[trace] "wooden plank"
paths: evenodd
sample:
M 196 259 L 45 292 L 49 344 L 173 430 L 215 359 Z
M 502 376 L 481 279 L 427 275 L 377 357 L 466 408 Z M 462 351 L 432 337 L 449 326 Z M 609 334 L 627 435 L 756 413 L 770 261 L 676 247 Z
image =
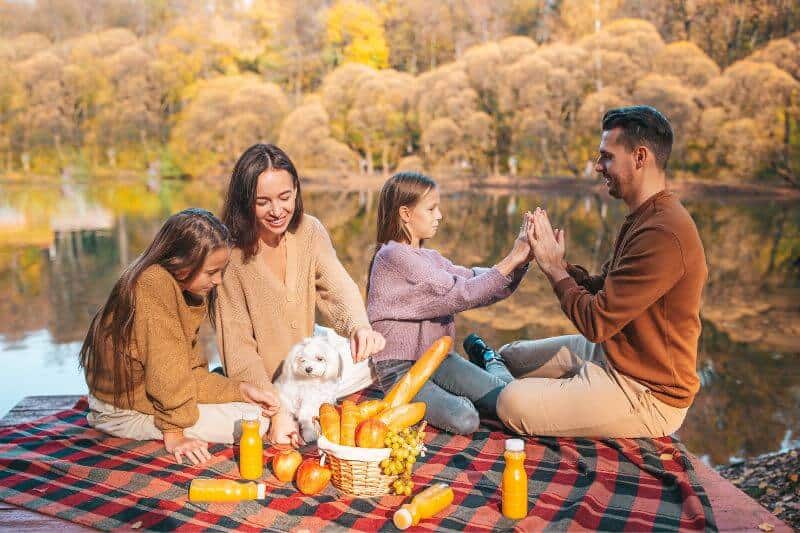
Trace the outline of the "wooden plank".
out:
M 79 532 L 94 531 L 81 525 L 16 507 L 11 509 L 4 509 L 0 510 L 0 529 L 5 530 L 11 530 L 29 532 L 51 532 L 55 531 L 72 533 Z
M 60 396 L 33 396 L 27 397 L 22 400 L 4 417 L 0 421 L 0 427 L 4 427 L 32 421 L 59 411 L 73 407 L 80 397 L 75 395 L 62 395 Z

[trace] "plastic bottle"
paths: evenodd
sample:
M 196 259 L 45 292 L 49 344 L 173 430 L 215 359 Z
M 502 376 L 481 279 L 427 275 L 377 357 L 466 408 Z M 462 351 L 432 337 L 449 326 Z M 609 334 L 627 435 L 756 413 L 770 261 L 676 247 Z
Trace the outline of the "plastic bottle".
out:
M 410 503 L 402 506 L 399 510 L 394 513 L 393 518 L 394 525 L 399 529 L 404 530 L 412 526 L 418 525 L 421 520 L 429 518 L 435 515 L 450 505 L 454 499 L 454 495 L 452 489 L 444 483 L 437 483 L 427 488 L 415 496 Z
M 196 502 L 236 502 L 245 500 L 264 499 L 266 494 L 266 487 L 264 483 L 259 483 L 249 482 L 243 483 L 228 479 L 193 479 L 190 485 L 189 494 L 189 501 Z
M 245 479 L 253 480 L 258 479 L 262 476 L 264 467 L 263 452 L 263 442 L 260 433 L 259 411 L 256 409 L 246 411 L 243 415 L 241 425 L 242 432 L 240 440 L 239 459 L 239 464 L 240 476 Z
M 524 463 L 526 456 L 524 449 L 524 441 L 520 439 L 506 439 L 504 456 L 506 464 L 502 478 L 502 514 L 509 519 L 519 520 L 526 517 L 528 513 L 528 481 Z

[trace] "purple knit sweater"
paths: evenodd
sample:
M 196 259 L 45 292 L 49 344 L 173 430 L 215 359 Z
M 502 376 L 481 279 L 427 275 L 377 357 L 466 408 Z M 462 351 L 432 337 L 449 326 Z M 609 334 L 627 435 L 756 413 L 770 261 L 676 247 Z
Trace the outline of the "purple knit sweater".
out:
M 418 249 L 405 244 L 392 241 L 378 249 L 370 276 L 370 289 L 367 299 L 367 314 L 372 327 L 386 338 L 386 349 L 373 356 L 373 360 L 415 360 L 436 340 L 445 335 L 455 337 L 454 315 L 460 312 L 494 303 L 508 297 L 517 288 L 527 269 L 527 265 L 519 268 L 510 276 L 506 277 L 495 268 L 467 268 L 453 264 L 435 250 L 422 248 Z

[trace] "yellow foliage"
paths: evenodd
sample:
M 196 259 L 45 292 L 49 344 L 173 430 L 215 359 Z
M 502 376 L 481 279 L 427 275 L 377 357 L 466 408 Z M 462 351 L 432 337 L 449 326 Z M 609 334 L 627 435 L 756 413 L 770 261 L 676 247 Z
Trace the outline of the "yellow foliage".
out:
M 334 51 L 337 57 L 337 63 L 352 62 L 365 64 L 377 68 L 384 68 L 388 66 L 389 49 L 385 38 L 382 18 L 376 10 L 367 5 L 351 0 L 341 0 L 332 6 L 328 11 L 327 15 L 326 36 L 328 44 Z

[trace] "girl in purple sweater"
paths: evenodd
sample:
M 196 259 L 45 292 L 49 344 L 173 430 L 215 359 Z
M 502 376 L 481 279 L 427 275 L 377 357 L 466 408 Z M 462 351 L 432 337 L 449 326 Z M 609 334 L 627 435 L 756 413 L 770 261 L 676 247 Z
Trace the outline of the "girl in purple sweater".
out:
M 459 312 L 494 303 L 507 297 L 515 290 L 527 271 L 530 249 L 524 225 L 509 254 L 492 268 L 467 268 L 455 265 L 434 250 L 422 247 L 424 241 L 435 235 L 442 217 L 439 206 L 440 194 L 433 180 L 418 173 L 397 173 L 384 184 L 379 199 L 376 252 L 371 263 L 367 294 L 367 312 L 372 328 L 386 338 L 386 348 L 372 358 L 379 384 L 385 393 L 413 364 L 416 359 L 436 340 L 445 334 L 455 338 L 454 316 Z M 483 368 L 452 352 L 413 400 L 427 403 L 426 419 L 432 425 L 452 433 L 470 434 L 478 429 L 479 412 L 496 417 L 496 399 L 500 392 L 513 378 L 500 360 L 493 360 Z

